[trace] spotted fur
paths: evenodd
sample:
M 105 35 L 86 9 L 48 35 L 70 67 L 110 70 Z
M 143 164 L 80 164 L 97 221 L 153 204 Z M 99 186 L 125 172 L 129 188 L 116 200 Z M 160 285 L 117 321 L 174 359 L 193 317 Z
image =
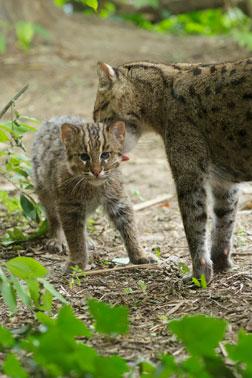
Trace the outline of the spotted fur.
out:
M 56 251 L 69 250 L 69 266 L 77 264 L 85 270 L 88 261 L 85 229 L 86 219 L 99 205 L 103 205 L 109 216 L 121 234 L 131 262 L 138 264 L 154 261 L 152 257 L 146 256 L 139 245 L 132 207 L 124 190 L 121 174 L 119 168 L 124 147 L 125 127 L 124 122 L 104 123 L 87 123 L 77 117 L 57 117 L 43 124 L 37 133 L 34 141 L 32 154 L 34 183 L 36 191 L 46 211 L 50 232 L 50 239 L 48 243 L 48 249 Z M 109 153 L 105 160 L 101 157 L 104 152 Z M 85 159 L 88 154 L 89 160 Z
M 94 120 L 113 119 L 121 119 L 134 126 L 140 136 L 143 131 L 150 127 L 160 134 L 164 141 L 168 158 L 176 185 L 179 204 L 193 264 L 193 273 L 197 278 L 203 273 L 210 282 L 213 270 L 222 271 L 231 267 L 230 255 L 238 195 L 237 185 L 244 181 L 252 181 L 252 77 L 251 58 L 241 61 L 222 64 L 182 64 L 170 65 L 147 62 L 132 62 L 113 68 L 103 63 L 98 63 L 99 85 L 94 110 Z M 207 239 L 207 227 L 209 215 L 207 208 L 209 186 L 212 192 L 214 222 L 211 241 Z

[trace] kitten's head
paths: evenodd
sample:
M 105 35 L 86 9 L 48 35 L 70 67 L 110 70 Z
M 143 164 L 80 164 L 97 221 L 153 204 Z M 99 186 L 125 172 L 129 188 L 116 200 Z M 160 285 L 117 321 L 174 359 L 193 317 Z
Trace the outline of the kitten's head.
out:
M 93 185 L 99 185 L 104 183 L 114 169 L 118 167 L 122 159 L 122 154 L 125 136 L 125 124 L 121 120 L 110 124 L 100 123 L 86 123 L 81 125 L 77 125 L 68 123 L 61 125 L 61 138 L 66 150 L 69 170 L 76 176 L 83 176 L 83 179 Z
M 125 152 L 129 151 L 136 143 L 140 135 L 140 127 L 139 127 L 141 119 L 141 101 L 136 87 L 127 72 L 123 67 L 119 68 L 114 68 L 107 64 L 103 63 L 98 63 L 98 73 L 99 81 L 95 104 L 93 114 L 94 121 L 105 121 L 108 119 L 122 119 L 126 122 L 127 133 L 125 145 Z

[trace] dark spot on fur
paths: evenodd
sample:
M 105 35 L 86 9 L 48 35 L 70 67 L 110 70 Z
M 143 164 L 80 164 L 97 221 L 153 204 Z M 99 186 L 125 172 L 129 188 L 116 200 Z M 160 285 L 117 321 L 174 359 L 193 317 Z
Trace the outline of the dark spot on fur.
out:
M 236 69 L 232 69 L 230 72 L 230 75 L 232 75 L 236 73 Z
M 197 206 L 199 207 L 203 207 L 204 205 L 202 201 L 198 200 L 196 203 Z
M 211 90 L 210 87 L 206 87 L 205 90 L 205 95 L 208 96 L 211 94 Z
M 197 222 L 201 222 L 199 223 L 204 222 L 207 220 L 207 215 L 204 211 L 203 213 L 195 217 L 195 221 Z
M 227 129 L 227 125 L 224 124 L 222 127 L 222 130 L 225 132 Z
M 220 111 L 220 108 L 216 106 L 214 106 L 210 109 L 213 110 L 211 111 L 215 113 Z
M 228 139 L 229 141 L 233 142 L 234 141 L 234 137 L 233 136 L 229 136 Z
M 177 94 L 172 86 L 171 93 L 172 97 L 176 99 L 178 101 L 184 104 L 186 104 L 186 101 L 184 96 L 182 95 Z
M 252 111 L 247 111 L 246 115 L 246 119 L 248 120 L 252 120 Z
M 217 94 L 221 93 L 222 89 L 222 83 L 223 82 L 219 81 L 216 83 L 215 90 L 216 95 Z
M 221 69 L 221 73 L 224 74 L 228 71 L 227 70 L 226 66 L 223 66 Z
M 231 101 L 227 103 L 227 107 L 230 109 L 236 108 L 234 107 L 236 106 L 235 103 L 233 101 Z
M 196 93 L 195 89 L 193 85 L 190 85 L 189 89 L 189 93 L 193 98 L 196 94 Z
M 215 208 L 214 211 L 215 215 L 219 218 L 223 218 L 225 216 L 233 212 L 233 209 L 218 208 L 220 209 Z
M 245 83 L 245 77 L 241 77 L 237 79 L 232 79 L 231 82 L 232 85 L 236 86 L 242 84 L 244 81 Z
M 248 100 L 252 99 L 252 93 L 246 93 L 243 95 L 243 99 Z
M 194 76 L 200 75 L 202 72 L 202 70 L 198 67 L 194 67 L 196 68 L 193 68 L 192 72 Z
M 239 130 L 238 134 L 240 137 L 244 137 L 248 135 L 247 134 L 246 130 L 242 129 L 240 130 Z
M 214 65 L 210 67 L 210 73 L 213 73 L 217 71 L 215 66 Z
M 240 146 L 242 149 L 247 149 L 248 148 L 248 144 L 245 142 L 246 143 L 241 143 Z

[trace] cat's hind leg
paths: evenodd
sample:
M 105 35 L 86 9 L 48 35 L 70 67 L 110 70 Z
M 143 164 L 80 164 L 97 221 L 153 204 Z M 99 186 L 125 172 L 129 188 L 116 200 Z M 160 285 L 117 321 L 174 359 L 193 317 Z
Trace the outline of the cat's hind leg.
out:
M 232 243 L 232 238 L 234 227 L 238 201 L 239 193 L 237 186 L 232 183 L 223 182 L 218 180 L 212 180 L 211 187 L 212 185 L 213 202 L 213 226 L 211 238 L 212 239 L 211 256 L 213 263 L 214 271 L 217 272 L 228 270 L 232 267 L 231 253 Z
M 48 223 L 49 231 L 49 238 L 46 244 L 47 249 L 52 253 L 66 253 L 67 249 L 67 244 L 65 236 L 60 220 L 59 213 L 58 213 L 55 201 L 52 199 L 49 193 L 39 192 L 39 198 L 45 210 Z

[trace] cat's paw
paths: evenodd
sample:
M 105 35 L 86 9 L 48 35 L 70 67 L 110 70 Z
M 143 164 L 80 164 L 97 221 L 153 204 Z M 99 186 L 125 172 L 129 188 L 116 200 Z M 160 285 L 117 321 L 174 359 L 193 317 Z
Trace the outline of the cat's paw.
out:
M 131 263 L 136 264 L 156 264 L 160 261 L 159 260 L 155 255 L 151 254 L 141 254 L 141 255 L 130 259 Z
M 232 269 L 233 267 L 233 263 L 231 258 L 230 257 L 229 253 L 225 253 L 225 249 L 223 252 L 219 253 L 214 253 L 212 252 L 211 258 L 213 262 L 213 268 L 215 273 L 218 273 L 228 271 Z
M 65 273 L 68 274 L 70 274 L 74 272 L 72 271 L 78 270 L 83 271 L 90 270 L 91 267 L 84 261 L 69 261 L 66 265 L 65 269 Z
M 65 254 L 67 253 L 67 245 L 63 242 L 58 241 L 60 240 L 54 239 L 49 239 L 46 243 L 46 247 L 50 253 Z
M 193 277 L 197 278 L 199 281 L 201 277 L 203 274 L 205 277 L 206 282 L 209 283 L 212 281 L 213 277 L 213 265 L 212 261 L 208 258 L 204 257 L 201 257 L 193 261 Z

